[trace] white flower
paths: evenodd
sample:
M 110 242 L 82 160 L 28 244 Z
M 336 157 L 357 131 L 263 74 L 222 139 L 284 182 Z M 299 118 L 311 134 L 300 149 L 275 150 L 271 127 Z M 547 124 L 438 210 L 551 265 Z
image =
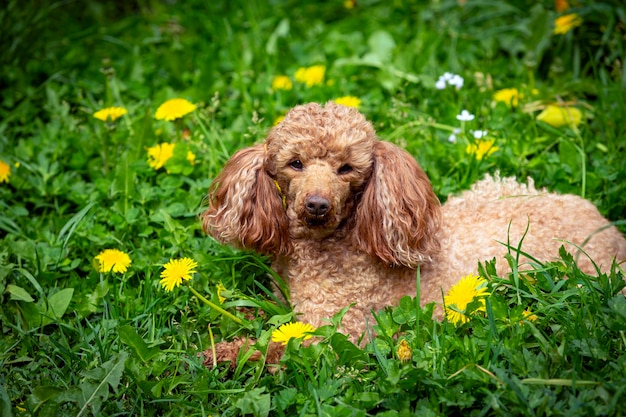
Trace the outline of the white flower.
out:
M 461 88 L 463 88 L 462 87 L 464 83 L 464 79 L 460 76 L 455 74 L 452 77 L 448 82 L 448 84 L 455 86 L 457 90 Z
M 438 90 L 442 90 L 446 88 L 446 80 L 445 80 L 440 77 L 435 84 L 435 86 Z
M 466 110 L 462 110 L 461 114 L 460 114 L 456 116 L 457 120 L 465 122 L 466 121 L 471 121 L 476 117 L 472 114 L 471 114 Z
M 448 141 L 451 143 L 456 143 L 457 139 L 457 136 L 455 136 L 461 132 L 461 129 L 457 128 L 455 128 L 450 136 L 449 135 Z
M 472 132 L 475 139 L 480 139 L 486 136 L 487 136 L 488 132 L 489 131 L 483 130 L 477 130 Z
M 449 85 L 454 86 L 457 90 L 461 88 L 464 83 L 464 79 L 460 75 L 451 73 L 450 72 L 446 72 L 440 76 L 435 84 L 435 87 L 440 90 L 445 89 L 445 87 Z

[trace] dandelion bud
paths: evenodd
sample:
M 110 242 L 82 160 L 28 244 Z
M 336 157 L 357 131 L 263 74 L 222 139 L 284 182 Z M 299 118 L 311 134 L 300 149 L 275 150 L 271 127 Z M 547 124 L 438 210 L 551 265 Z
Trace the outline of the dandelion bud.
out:
M 398 359 L 403 363 L 408 362 L 412 357 L 412 350 L 408 343 L 405 339 L 402 339 L 399 343 L 396 351 Z

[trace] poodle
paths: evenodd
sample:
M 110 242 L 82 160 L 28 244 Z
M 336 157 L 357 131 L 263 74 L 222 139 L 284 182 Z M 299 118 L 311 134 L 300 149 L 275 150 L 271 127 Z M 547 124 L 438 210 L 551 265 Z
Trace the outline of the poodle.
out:
M 574 253 L 585 250 L 578 258 L 579 268 L 588 273 L 596 272 L 591 258 L 603 270 L 609 269 L 615 257 L 620 262 L 626 259 L 626 240 L 598 211 L 593 204 L 575 195 L 560 195 L 535 189 L 531 179 L 524 185 L 511 178 L 487 177 L 459 196 L 452 197 L 442 206 L 434 192 L 427 176 L 410 154 L 393 144 L 379 140 L 372 125 L 355 109 L 329 102 L 324 106 L 313 103 L 298 106 L 289 111 L 284 120 L 272 129 L 263 143 L 238 151 L 226 164 L 209 191 L 209 206 L 202 216 L 205 231 L 222 243 L 271 256 L 273 270 L 288 283 L 291 304 L 299 315 L 298 320 L 319 326 L 347 305 L 354 304 L 344 316 L 341 330 L 356 342 L 363 333 L 371 313 L 398 302 L 401 297 L 416 294 L 416 272 L 420 270 L 422 304 L 442 301 L 442 294 L 464 276 L 477 272 L 478 263 L 496 257 L 497 273 L 506 275 L 508 266 L 504 257 L 522 242 L 522 251 L 544 261 L 556 260 L 561 244 Z M 521 255 L 520 268 L 531 261 Z

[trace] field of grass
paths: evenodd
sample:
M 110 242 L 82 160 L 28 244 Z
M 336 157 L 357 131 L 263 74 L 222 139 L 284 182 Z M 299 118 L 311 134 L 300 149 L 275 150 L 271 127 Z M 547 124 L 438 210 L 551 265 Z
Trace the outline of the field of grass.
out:
M 252 416 L 623 415 L 626 402 L 626 301 L 621 269 L 591 277 L 578 270 L 570 255 L 521 275 L 514 257 L 510 257 L 511 275 L 498 277 L 489 263 L 480 268 L 490 294 L 466 324 L 432 320 L 433 304 L 422 308 L 412 297 L 375 315 L 376 340 L 360 349 L 336 331 L 340 316 L 317 331 L 317 343 L 307 347 L 292 338 L 279 370 L 270 372 L 262 360 L 214 366 L 198 354 L 221 341 L 249 335 L 259 341 L 255 349 L 265 351 L 274 328 L 296 319 L 290 308 L 273 298 L 267 258 L 219 245 L 202 233 L 199 218 L 209 185 L 233 151 L 260 141 L 279 117 L 296 104 L 349 98 L 374 124 L 381 138 L 406 147 L 426 170 L 441 201 L 490 172 L 533 178 L 541 188 L 583 195 L 626 232 L 626 8 L 622 1 L 440 0 L 217 1 L 9 1 L 0 12 L 0 212 L 0 416 Z M 184 258 L 198 262 L 192 279 L 168 292 L 159 284 L 165 264 Z M 173 121 L 156 119 L 157 108 L 175 97 L 196 105 L 193 111 Z M 111 248 L 128 256 L 127 268 L 106 270 L 100 255 Z M 110 106 L 126 109 L 124 116 L 102 122 L 93 114 Z M 174 145 L 170 159 L 158 153 L 160 144 Z

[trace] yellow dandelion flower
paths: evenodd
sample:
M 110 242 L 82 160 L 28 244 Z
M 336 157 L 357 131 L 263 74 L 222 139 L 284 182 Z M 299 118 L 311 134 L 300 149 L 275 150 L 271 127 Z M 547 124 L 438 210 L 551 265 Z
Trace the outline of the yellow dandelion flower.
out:
M 343 4 L 346 9 L 353 9 L 355 6 L 356 8 L 357 1 L 355 0 L 345 0 Z
M 291 322 L 293 323 L 288 323 L 281 326 L 277 329 L 272 332 L 271 340 L 274 342 L 282 343 L 283 345 L 287 345 L 288 341 L 292 338 L 307 340 L 313 337 L 307 333 L 314 332 L 316 329 L 309 324 L 298 322 Z
M 477 299 L 481 302 L 482 306 L 477 309 L 477 311 L 485 311 L 485 302 L 482 297 L 489 295 L 487 291 L 487 280 L 471 274 L 462 278 L 457 284 L 452 287 L 444 297 L 446 317 L 449 321 L 455 324 L 468 322 L 469 318 L 465 313 L 467 306 L 473 301 Z
M 582 120 L 582 112 L 578 109 L 574 107 L 552 105 L 548 105 L 536 118 L 554 127 L 570 126 L 578 126 Z
M 274 119 L 273 126 L 275 126 L 277 125 L 284 120 L 285 116 L 286 115 L 280 115 Z
M 226 291 L 226 289 L 224 285 L 220 282 L 217 286 L 216 284 L 216 291 L 220 304 L 223 304 L 226 299 L 226 297 L 221 294 Z
M 345 105 L 343 106 L 352 107 L 358 109 L 362 101 L 357 97 L 351 96 L 344 96 L 333 100 L 336 104 Z
M 148 162 L 149 166 L 157 170 L 163 167 L 165 164 L 173 155 L 175 144 L 169 143 L 161 143 L 147 149 L 148 157 Z
M 105 249 L 96 256 L 95 259 L 98 263 L 98 271 L 104 273 L 110 272 L 111 270 L 116 273 L 125 273 L 131 264 L 131 260 L 128 254 L 116 249 Z
M 495 140 L 491 139 L 484 140 L 477 140 L 473 143 L 468 144 L 465 150 L 467 154 L 473 155 L 477 160 L 481 160 L 497 151 L 500 147 L 494 146 Z
M 523 94 L 519 93 L 519 91 L 515 88 L 509 88 L 505 89 L 502 89 L 495 92 L 493 96 L 493 100 L 497 102 L 501 102 L 505 103 L 509 107 L 517 107 L 519 99 L 523 97 Z
M 311 87 L 315 85 L 323 83 L 326 69 L 324 65 L 314 65 L 316 66 L 306 67 L 300 68 L 296 71 L 295 76 L 296 81 L 306 84 L 307 87 Z
M 188 150 L 186 157 L 187 161 L 192 165 L 195 165 L 195 160 L 196 156 L 193 152 L 189 151 Z
M 123 115 L 127 114 L 127 109 L 120 107 L 109 107 L 100 110 L 94 113 L 93 117 L 105 122 L 114 122 Z
M 11 169 L 10 165 L 6 164 L 4 161 L 0 160 L 0 183 L 9 183 L 9 178 L 11 174 Z
M 159 106 L 155 114 L 155 118 L 158 120 L 172 121 L 176 119 L 181 118 L 195 110 L 197 106 L 185 99 L 179 98 L 176 98 L 168 100 Z
M 532 322 L 536 321 L 538 317 L 533 313 L 529 310 L 527 309 L 522 312 L 523 318 L 527 320 Z
M 554 20 L 554 28 L 553 33 L 558 35 L 562 35 L 567 33 L 572 30 L 572 29 L 581 25 L 583 21 L 581 17 L 575 13 L 564 15 L 559 17 Z
M 408 362 L 412 357 L 412 350 L 408 343 L 405 339 L 402 339 L 399 343 L 396 351 L 398 359 L 402 362 Z
M 163 266 L 164 268 L 160 275 L 161 278 L 160 283 L 165 290 L 169 292 L 181 284 L 183 280 L 187 281 L 192 279 L 192 275 L 196 272 L 195 269 L 198 264 L 194 260 L 185 257 L 180 259 L 172 260 Z
M 294 87 L 293 86 L 291 79 L 287 76 L 283 75 L 278 75 L 280 76 L 275 76 L 272 82 L 272 90 L 290 90 Z

